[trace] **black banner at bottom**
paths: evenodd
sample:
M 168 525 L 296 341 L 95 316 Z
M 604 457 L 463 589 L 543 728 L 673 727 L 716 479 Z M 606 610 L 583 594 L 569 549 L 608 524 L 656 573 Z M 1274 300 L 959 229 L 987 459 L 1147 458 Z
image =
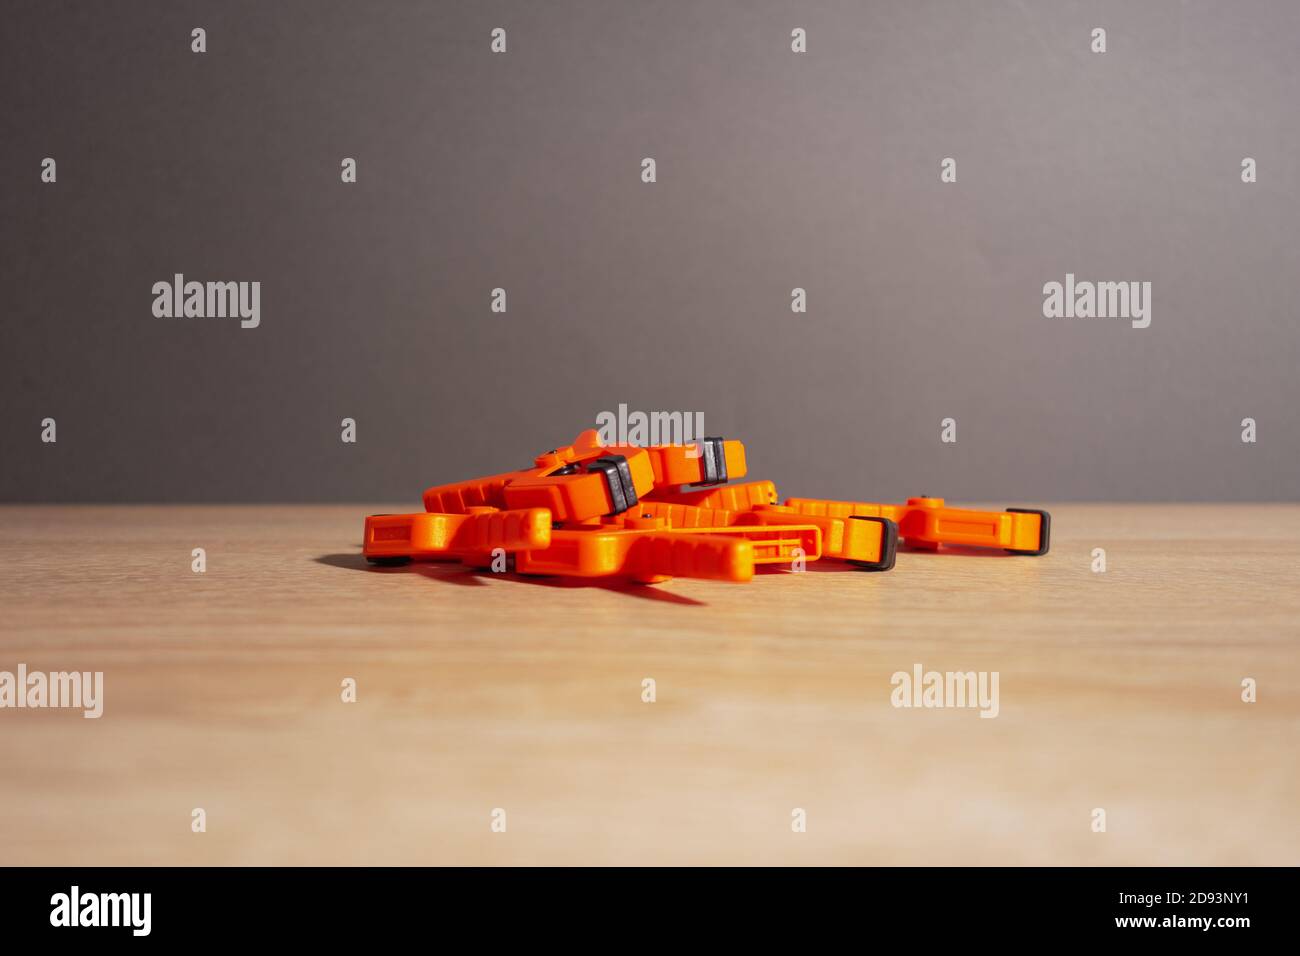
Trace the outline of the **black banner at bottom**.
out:
M 752 935 L 767 942 L 787 931 L 811 939 L 907 929 L 928 941 L 1040 940 L 1044 931 L 1069 936 L 1183 944 L 1196 939 L 1230 946 L 1262 931 L 1270 937 L 1289 925 L 1294 869 L 1048 869 L 614 870 L 597 874 L 581 870 L 166 868 L 38 868 L 0 870 L 0 917 L 6 942 L 36 938 L 43 943 L 187 943 L 290 940 L 295 944 L 406 940 L 421 932 L 498 944 L 505 937 L 527 938 L 534 944 L 597 936 L 611 944 L 621 937 L 700 942 L 713 937 L 733 944 Z

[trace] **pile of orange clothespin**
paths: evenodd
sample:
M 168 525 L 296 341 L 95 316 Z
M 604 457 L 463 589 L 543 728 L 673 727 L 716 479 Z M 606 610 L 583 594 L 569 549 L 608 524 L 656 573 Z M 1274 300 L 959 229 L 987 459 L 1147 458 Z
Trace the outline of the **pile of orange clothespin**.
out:
M 900 537 L 913 547 L 955 546 L 996 548 L 1027 556 L 1048 553 L 1051 517 L 1045 511 L 1013 508 L 998 512 L 948 508 L 942 498 L 912 498 L 900 505 L 791 498 L 781 504 L 771 481 L 730 482 L 746 475 L 745 447 L 738 441 L 710 438 L 688 445 L 631 446 L 602 444 L 594 428 L 580 434 L 573 444 L 539 455 L 531 468 L 426 489 L 423 513 L 368 516 L 365 522 L 363 553 L 374 564 L 399 564 L 414 560 L 458 560 L 470 566 L 535 575 L 624 578 L 653 584 L 677 576 L 739 581 L 751 580 L 756 566 L 825 560 L 843 561 L 872 572 L 892 569 Z

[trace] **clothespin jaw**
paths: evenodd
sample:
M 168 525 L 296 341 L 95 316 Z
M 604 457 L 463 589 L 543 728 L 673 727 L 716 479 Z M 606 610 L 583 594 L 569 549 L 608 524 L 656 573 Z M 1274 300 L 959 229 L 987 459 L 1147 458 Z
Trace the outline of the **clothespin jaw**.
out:
M 1039 509 L 1026 509 L 1014 507 L 1007 507 L 1006 512 L 1011 515 L 1022 516 L 1013 518 L 1014 527 L 1011 534 L 1014 543 L 1027 545 L 1024 547 L 1013 547 L 1005 549 L 1012 553 L 1028 556 L 1041 556 L 1047 554 L 1050 548 L 1050 534 L 1051 516 L 1047 511 Z M 1037 540 L 1035 542 L 1033 516 L 1038 516 Z

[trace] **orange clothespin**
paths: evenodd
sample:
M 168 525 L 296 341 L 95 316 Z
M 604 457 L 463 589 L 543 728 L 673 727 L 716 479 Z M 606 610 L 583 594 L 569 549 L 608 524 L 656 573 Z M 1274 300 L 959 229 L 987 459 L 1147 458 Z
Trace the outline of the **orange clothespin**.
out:
M 998 548 L 1017 554 L 1035 556 L 1047 554 L 1050 546 L 1050 514 L 1041 510 L 1009 508 L 1002 513 L 947 507 L 943 498 L 919 497 L 900 505 L 793 498 L 784 502 L 786 507 L 803 516 L 865 517 L 886 517 L 897 523 L 900 535 L 911 545 L 934 549 L 944 545 Z
M 822 558 L 842 560 L 870 571 L 884 571 L 894 568 L 899 531 L 895 523 L 884 517 L 852 516 L 839 517 L 798 513 L 794 509 L 762 503 L 742 512 L 661 501 L 645 501 L 638 507 L 643 514 L 663 518 L 672 527 L 687 529 L 715 526 L 735 528 L 761 526 L 771 527 L 813 525 L 821 532 Z M 767 489 L 758 489 L 758 494 L 765 498 Z
M 517 553 L 515 567 L 520 574 L 559 575 L 582 577 L 624 576 L 645 583 L 656 583 L 678 576 L 741 582 L 750 580 L 754 572 L 754 552 L 752 543 L 744 538 L 716 536 L 702 533 L 670 532 L 665 527 L 565 530 L 554 531 L 550 548 Z
M 567 465 L 547 474 L 522 477 L 506 484 L 501 491 L 507 508 L 548 508 L 556 522 L 584 521 L 595 517 L 620 515 L 637 505 L 641 497 L 654 488 L 653 470 L 649 455 L 644 449 L 626 448 L 620 453 L 608 453 Z
M 739 441 L 713 437 L 689 444 L 644 446 L 644 450 L 649 454 L 653 468 L 655 489 L 663 489 L 686 485 L 719 485 L 744 476 L 747 468 L 744 445 Z M 639 446 L 617 446 L 609 450 L 624 453 L 626 448 Z
M 550 512 L 543 508 L 503 511 L 488 507 L 471 507 L 465 514 L 423 513 L 367 516 L 364 521 L 363 554 L 369 562 L 379 564 L 399 564 L 411 560 L 443 560 L 490 552 L 497 548 L 509 551 L 548 548 L 551 542 L 552 524 Z
M 685 490 L 678 488 L 657 488 L 648 496 L 649 500 L 668 502 L 703 508 L 740 512 L 752 510 L 755 506 L 776 504 L 778 500 L 777 491 L 773 482 L 764 481 L 739 482 L 695 490 Z
M 815 525 L 791 525 L 778 528 L 732 527 L 673 529 L 660 517 L 622 519 L 594 526 L 553 530 L 549 548 L 518 552 L 514 568 L 521 574 L 562 575 L 581 577 L 623 576 L 646 583 L 657 583 L 675 576 L 744 582 L 752 579 L 755 564 L 790 562 L 799 552 L 812 561 L 821 554 L 821 532 Z
M 640 497 L 654 488 L 654 469 L 646 449 L 627 447 L 615 452 L 601 446 L 596 430 L 589 429 L 578 436 L 573 445 L 558 448 L 537 457 L 532 468 L 425 489 L 423 500 L 426 511 L 441 513 L 464 513 L 468 508 L 485 506 L 511 510 L 543 507 L 550 509 L 555 522 L 582 521 L 601 516 L 619 514 L 636 505 Z
M 442 513 L 464 513 L 468 507 L 489 507 L 504 508 L 503 488 L 511 482 L 526 477 L 536 477 L 554 473 L 586 458 L 598 457 L 600 452 L 596 444 L 597 433 L 592 429 L 579 434 L 573 445 L 559 447 L 536 457 L 532 467 L 485 477 L 431 487 L 424 491 L 423 498 L 426 511 Z

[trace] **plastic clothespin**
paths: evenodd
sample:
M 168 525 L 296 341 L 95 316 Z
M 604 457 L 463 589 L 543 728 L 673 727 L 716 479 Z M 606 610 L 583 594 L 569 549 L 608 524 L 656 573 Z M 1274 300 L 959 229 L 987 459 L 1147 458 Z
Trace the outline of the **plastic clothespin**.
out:
M 820 499 L 792 498 L 784 502 L 786 507 L 803 516 L 826 515 L 836 517 L 886 517 L 897 523 L 900 534 L 909 545 L 933 549 L 943 545 L 996 548 L 1023 555 L 1038 556 L 1048 553 L 1050 545 L 1050 515 L 1047 511 L 1009 507 L 1003 513 L 947 507 L 943 498 L 916 497 L 901 505 L 836 501 Z
M 551 542 L 553 518 L 548 510 L 539 508 L 510 511 L 502 511 L 488 507 L 472 507 L 465 514 L 422 513 L 367 516 L 364 522 L 363 554 L 369 562 L 380 564 L 399 564 L 411 560 L 443 560 L 454 559 L 477 553 L 488 553 L 497 548 L 512 551 L 548 548 Z
M 635 516 L 594 526 L 552 531 L 550 548 L 518 552 L 515 561 L 516 571 L 523 574 L 560 575 L 583 577 L 623 576 L 646 583 L 657 583 L 675 576 L 744 582 L 752 579 L 755 564 L 791 562 L 798 553 L 813 561 L 821 554 L 821 532 L 815 525 L 793 525 L 776 528 L 754 527 L 730 527 L 673 529 L 661 518 Z
M 644 449 L 623 448 L 616 452 L 602 446 L 594 429 L 589 429 L 578 436 L 573 445 L 560 447 L 537 457 L 531 468 L 426 489 L 422 496 L 426 511 L 441 513 L 464 513 L 468 508 L 485 506 L 508 510 L 542 507 L 550 509 L 555 522 L 581 521 L 606 515 L 617 515 L 632 507 L 654 487 L 654 474 L 649 455 Z
M 719 508 L 702 508 L 691 505 L 660 501 L 646 501 L 640 507 L 642 513 L 662 518 L 675 528 L 698 528 L 708 526 L 738 527 L 800 525 L 812 524 L 821 531 L 822 558 L 842 560 L 869 571 L 885 571 L 894 568 L 899 531 L 895 523 L 888 518 L 847 516 L 843 517 L 803 514 L 781 506 L 761 504 L 744 511 L 733 511 Z

